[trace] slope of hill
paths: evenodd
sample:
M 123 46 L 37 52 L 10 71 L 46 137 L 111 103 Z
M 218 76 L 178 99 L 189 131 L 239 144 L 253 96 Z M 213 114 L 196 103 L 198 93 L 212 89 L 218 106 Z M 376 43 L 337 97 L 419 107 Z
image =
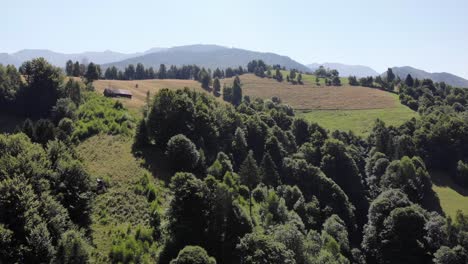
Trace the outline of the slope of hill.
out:
M 14 57 L 9 54 L 5 53 L 0 53 L 0 64 L 7 65 L 11 64 L 12 65 L 18 66 L 20 63 L 21 62 Z
M 390 93 L 375 89 L 355 86 L 350 86 L 345 84 L 341 86 L 326 86 L 322 84 L 318 87 L 315 83 L 315 77 L 311 75 L 303 75 L 304 85 L 295 85 L 285 82 L 278 82 L 274 79 L 260 78 L 252 74 L 245 74 L 240 76 L 242 84 L 243 93 L 255 98 L 270 99 L 273 97 L 278 97 L 285 103 L 290 105 L 297 110 L 324 109 L 334 110 L 371 109 L 391 108 L 395 106 L 395 101 Z M 231 85 L 233 82 L 233 77 L 221 80 L 221 84 Z
M 244 66 L 249 62 L 255 59 L 260 59 L 265 61 L 265 63 L 270 65 L 279 64 L 289 69 L 296 69 L 302 71 L 309 71 L 307 67 L 297 62 L 286 56 L 283 56 L 272 53 L 266 53 L 234 48 L 230 48 L 213 45 L 191 45 L 189 46 L 184 46 L 171 48 L 160 52 L 148 54 L 141 56 L 132 58 L 118 62 L 101 65 L 105 68 L 112 66 L 119 68 L 123 68 L 130 64 L 142 63 L 147 67 L 153 67 L 158 68 L 160 64 L 173 65 L 177 66 L 194 64 L 208 68 L 222 68 Z
M 25 49 L 9 55 L 16 60 L 16 64 L 20 64 L 25 61 L 35 58 L 39 57 L 43 57 L 55 66 L 64 67 L 67 60 L 80 61 L 80 62 L 85 61 L 92 61 L 99 64 L 103 64 L 126 59 L 132 57 L 140 55 L 141 53 L 130 54 L 126 54 L 107 50 L 102 52 L 85 52 L 81 53 L 69 54 L 61 53 L 48 50 L 32 49 Z M 2 59 L 0 57 L 0 63 L 3 63 Z
M 458 87 L 463 87 L 468 88 L 468 80 L 452 74 L 444 72 L 440 73 L 432 73 L 428 72 L 408 66 L 402 67 L 393 67 L 392 69 L 395 74 L 396 75 L 403 79 L 409 74 L 414 78 L 423 79 L 431 79 L 436 82 L 444 82 L 447 84 Z M 386 74 L 384 73 L 381 75 L 383 76 Z
M 353 76 L 360 77 L 375 76 L 379 75 L 379 73 L 373 69 L 367 66 L 357 65 L 350 65 L 338 63 L 312 63 L 314 64 L 310 64 L 306 65 L 312 70 L 316 70 L 319 66 L 323 66 L 326 68 L 334 69 L 338 70 L 338 71 L 342 77 Z

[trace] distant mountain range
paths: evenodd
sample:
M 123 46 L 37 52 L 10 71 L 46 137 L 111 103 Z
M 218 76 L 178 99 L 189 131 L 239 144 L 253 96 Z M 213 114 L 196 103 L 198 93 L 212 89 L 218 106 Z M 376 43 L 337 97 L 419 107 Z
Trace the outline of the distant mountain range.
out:
M 145 52 L 126 54 L 107 50 L 102 52 L 87 52 L 70 54 L 62 53 L 41 49 L 26 49 L 11 54 L 3 53 L 0 54 L 0 63 L 5 64 L 12 64 L 19 67 L 23 62 L 34 58 L 43 57 L 48 60 L 52 64 L 63 68 L 68 60 L 83 62 L 94 62 L 98 64 L 103 64 L 128 59 L 128 58 L 140 56 L 148 53 L 157 52 L 164 50 L 163 48 L 153 48 Z
M 307 65 L 310 69 L 310 70 L 314 71 L 321 66 L 323 66 L 326 68 L 335 69 L 339 72 L 340 76 L 344 77 L 353 76 L 360 77 L 375 76 L 379 75 L 379 73 L 373 69 L 367 66 L 357 65 L 349 65 L 338 63 L 315 63 Z
M 444 72 L 440 73 L 432 73 L 428 72 L 408 66 L 402 67 L 393 67 L 392 70 L 394 74 L 398 76 L 404 80 L 409 73 L 413 78 L 422 79 L 431 79 L 436 82 L 444 82 L 447 84 L 457 87 L 463 87 L 468 88 L 468 80 L 465 79 L 456 75 Z M 381 75 L 385 76 L 386 72 Z
M 147 67 L 151 67 L 159 68 L 159 64 L 174 65 L 178 66 L 194 64 L 203 67 L 212 69 L 217 68 L 237 67 L 241 66 L 245 67 L 249 61 L 260 59 L 270 65 L 279 64 L 289 69 L 296 69 L 302 71 L 310 70 L 304 65 L 288 57 L 272 53 L 266 53 L 234 48 L 230 48 L 214 45 L 191 45 L 189 46 L 184 46 L 171 48 L 160 51 L 139 56 L 120 61 L 102 65 L 103 68 L 114 66 L 121 69 L 130 64 L 134 64 L 141 63 Z
M 200 45 L 191 45 L 168 48 L 152 48 L 144 52 L 128 53 L 121 53 L 108 50 L 101 52 L 88 52 L 68 54 L 41 49 L 26 49 L 11 54 L 5 53 L 0 53 L 0 64 L 12 64 L 19 67 L 24 61 L 39 57 L 44 57 L 52 64 L 60 67 L 64 67 L 67 60 L 78 61 L 83 63 L 94 62 L 101 65 L 103 69 L 112 66 L 122 69 L 131 64 L 143 63 L 147 68 L 151 66 L 158 69 L 160 64 L 173 65 L 185 65 L 194 64 L 211 69 L 243 66 L 245 67 L 249 61 L 256 59 L 260 59 L 271 65 L 278 64 L 289 69 L 295 69 L 306 72 L 315 70 L 322 65 L 326 68 L 335 69 L 344 77 L 352 75 L 357 77 L 376 76 L 380 74 L 370 67 L 361 65 L 349 65 L 338 63 L 314 63 L 306 66 L 288 57 L 272 53 L 259 52 L 236 48 L 232 48 L 216 45 Z M 468 87 L 468 80 L 449 73 L 431 73 L 411 67 L 392 67 L 395 74 L 404 80 L 409 73 L 415 78 L 421 79 L 428 78 L 438 82 L 444 82 L 450 85 L 460 87 Z
M 402 79 L 405 79 L 409 73 L 413 78 L 424 79 L 431 79 L 436 82 L 444 82 L 450 85 L 457 87 L 463 87 L 468 88 L 468 80 L 453 74 L 443 72 L 441 73 L 432 73 L 428 72 L 408 66 L 401 67 L 393 67 L 392 69 L 394 73 Z M 380 75 L 385 77 L 386 72 L 380 74 L 376 71 L 371 68 L 366 66 L 356 65 L 349 65 L 337 63 L 315 63 L 307 65 L 311 71 L 315 70 L 322 65 L 326 68 L 335 69 L 339 72 L 341 77 L 354 76 L 358 77 L 376 76 Z
M 191 45 L 169 48 L 153 48 L 144 52 L 132 53 L 128 54 L 111 51 L 97 52 L 89 52 L 70 54 L 60 53 L 48 50 L 31 49 L 23 50 L 10 54 L 4 53 L 0 53 L 0 64 L 12 64 L 19 67 L 24 61 L 39 57 L 43 57 L 53 64 L 60 67 L 64 67 L 67 60 L 83 62 L 94 62 L 102 65 L 103 69 L 111 66 L 115 66 L 121 69 L 130 64 L 134 64 L 141 63 L 148 67 L 152 66 L 158 69 L 160 64 L 173 65 L 185 65 L 194 64 L 208 68 L 222 68 L 243 66 L 245 67 L 249 61 L 256 59 L 262 59 L 268 64 L 279 64 L 289 69 L 296 69 L 302 71 L 308 71 L 307 67 L 295 61 L 288 57 L 279 55 L 272 53 L 266 53 L 234 48 L 229 48 L 216 45 Z

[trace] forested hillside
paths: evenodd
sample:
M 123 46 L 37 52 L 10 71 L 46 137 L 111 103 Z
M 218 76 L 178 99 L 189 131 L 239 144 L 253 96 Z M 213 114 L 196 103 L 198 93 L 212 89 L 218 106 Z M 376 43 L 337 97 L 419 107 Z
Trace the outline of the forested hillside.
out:
M 21 120 L 15 133 L 0 134 L 0 263 L 301 263 L 308 264 L 331 263 L 410 263 L 463 264 L 468 262 L 468 216 L 460 211 L 453 217 L 446 215 L 433 188 L 432 171 L 443 171 L 463 189 L 468 187 L 468 91 L 428 80 L 398 81 L 387 78 L 376 88 L 397 93 L 401 102 L 419 113 L 419 118 L 408 119 L 402 126 L 389 126 L 377 119 L 368 137 L 357 136 L 351 132 L 329 131 L 314 122 L 298 118 L 291 106 L 281 103 L 281 98 L 263 99 L 245 96 L 240 75 L 247 72 L 279 82 L 288 81 L 299 87 L 303 81 L 301 72 L 289 72 L 285 81 L 279 67 L 268 74 L 269 67 L 257 61 L 230 78 L 221 90 L 221 79 L 229 78 L 224 74 L 192 66 L 185 76 L 196 79 L 205 92 L 187 88 L 158 90 L 155 94 L 148 93 L 140 112 L 127 110 L 121 100 L 107 98 L 96 92 L 93 84 L 102 74 L 96 64 L 86 65 L 79 78 L 73 76 L 73 62 L 67 76 L 42 58 L 26 62 L 18 69 L 12 66 L 0 66 L 0 111 Z M 337 72 L 326 72 L 325 83 L 342 84 Z M 185 72 L 177 67 L 171 70 L 176 75 Z

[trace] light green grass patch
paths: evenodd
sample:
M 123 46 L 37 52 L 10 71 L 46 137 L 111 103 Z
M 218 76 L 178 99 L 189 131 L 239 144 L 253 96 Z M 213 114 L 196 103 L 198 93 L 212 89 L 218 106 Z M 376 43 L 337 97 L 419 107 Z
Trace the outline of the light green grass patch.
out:
M 461 210 L 463 213 L 468 214 L 468 190 L 454 183 L 450 176 L 446 173 L 442 172 L 431 172 L 431 176 L 433 183 L 433 190 L 437 193 L 440 200 L 441 207 L 446 214 L 454 219 L 458 210 Z
M 365 137 L 369 135 L 371 131 L 376 119 L 380 119 L 385 122 L 386 125 L 398 126 L 412 118 L 418 116 L 418 114 L 407 107 L 397 102 L 396 107 L 392 108 L 378 109 L 354 110 L 311 110 L 299 111 L 296 113 L 298 117 L 302 117 L 310 122 L 315 122 L 327 129 L 331 131 L 339 130 L 342 131 L 351 131 L 357 135 L 363 136 Z M 394 95 L 396 101 L 398 96 Z
M 108 257 L 116 234 L 124 227 L 141 225 L 144 227 L 150 227 L 150 205 L 146 197 L 137 193 L 136 188 L 144 174 L 152 174 L 144 167 L 141 160 L 135 157 L 132 153 L 132 147 L 133 139 L 128 137 L 105 135 L 101 134 L 88 138 L 76 148 L 87 169 L 94 179 L 99 178 L 104 179 L 108 184 L 107 192 L 99 195 L 94 199 L 92 218 L 93 222 L 91 226 L 93 243 L 96 247 L 92 255 L 92 263 L 109 263 L 110 261 Z M 168 196 L 167 191 L 162 182 L 151 177 L 157 187 L 156 199 L 160 204 L 165 203 Z

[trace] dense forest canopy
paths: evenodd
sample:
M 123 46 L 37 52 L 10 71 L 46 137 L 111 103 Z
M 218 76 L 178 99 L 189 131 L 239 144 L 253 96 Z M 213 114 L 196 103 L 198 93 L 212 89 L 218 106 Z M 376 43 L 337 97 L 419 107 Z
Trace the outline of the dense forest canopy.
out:
M 91 63 L 85 67 L 67 62 L 66 73 L 70 76 L 83 76 L 86 84 L 63 73 L 43 59 L 36 59 L 23 64 L 19 70 L 11 66 L 0 66 L 0 110 L 27 118 L 15 134 L 0 134 L 0 263 L 89 263 L 93 257 L 92 212 L 95 199 L 107 190 L 86 169 L 74 150 L 83 140 L 99 133 L 132 137 L 134 155 L 144 160 L 157 158 L 169 175 L 160 186 L 155 186 L 152 175 L 143 175 L 141 182 L 128 188 L 135 194 L 144 196 L 148 203 L 148 226 L 129 226 L 106 253 L 110 262 L 117 263 L 319 263 L 468 263 L 468 217 L 460 212 L 454 220 L 445 215 L 432 188 L 431 170 L 443 170 L 462 186 L 468 186 L 468 91 L 427 80 L 415 80 L 410 76 L 403 81 L 388 74 L 379 87 L 397 92 L 402 103 L 419 112 L 421 118 L 409 120 L 399 127 L 389 126 L 377 119 L 369 138 L 358 137 L 351 132 L 327 131 L 319 125 L 296 117 L 292 108 L 276 98 L 265 100 L 243 96 L 241 79 L 235 76 L 232 86 L 223 88 L 224 103 L 209 94 L 186 89 L 173 90 L 163 89 L 148 99 L 141 118 L 133 117 L 119 101 L 102 97 L 93 91 L 93 81 L 101 77 L 100 67 Z M 171 78 L 199 78 L 201 85 L 210 89 L 221 78 L 226 78 L 228 69 L 211 71 L 195 66 L 176 68 L 145 69 L 138 65 L 120 74 L 111 68 L 105 71 L 106 78 Z M 268 70 L 280 82 L 281 68 L 254 61 L 245 69 L 232 70 L 232 77 L 248 71 L 268 78 Z M 320 69 L 316 72 L 332 82 L 339 76 L 338 72 Z M 291 71 L 287 77 L 299 82 L 300 72 Z M 374 80 L 362 79 L 373 86 Z M 162 195 L 168 202 L 159 202 Z M 219 94 L 221 86 L 213 90 Z

